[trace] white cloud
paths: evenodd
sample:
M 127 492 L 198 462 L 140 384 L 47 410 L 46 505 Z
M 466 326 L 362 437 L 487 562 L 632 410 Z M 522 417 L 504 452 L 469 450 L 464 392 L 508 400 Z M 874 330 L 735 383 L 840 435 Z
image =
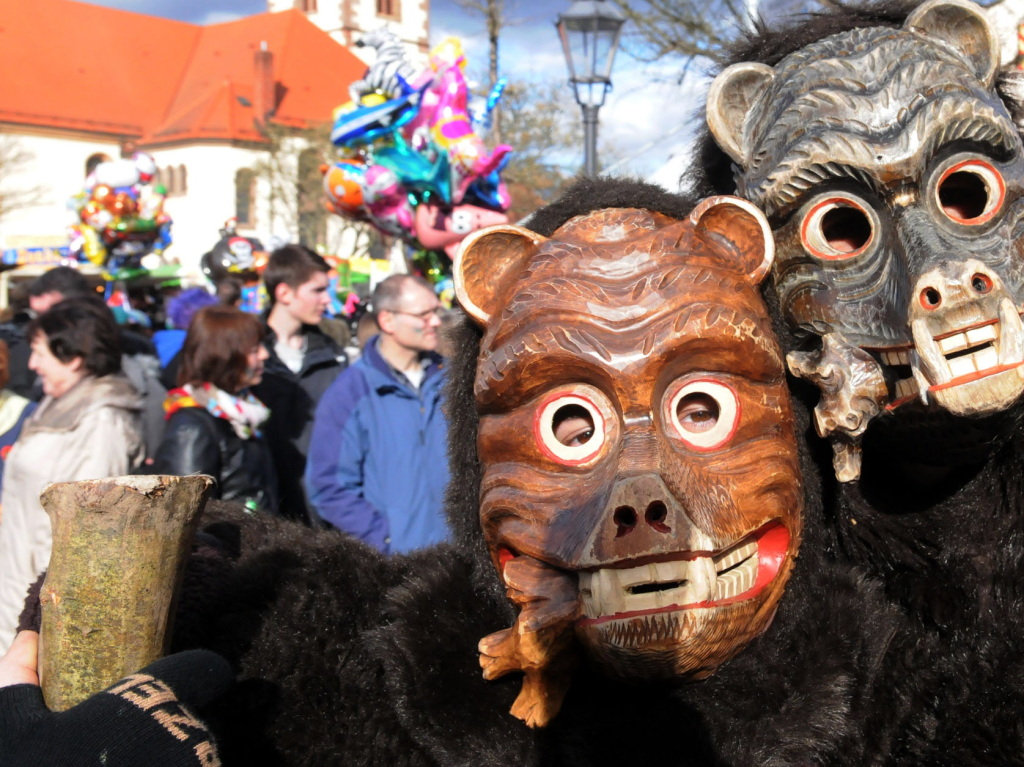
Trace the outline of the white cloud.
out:
M 678 68 L 671 64 L 644 64 L 631 61 L 613 71 L 613 89 L 600 113 L 600 135 L 602 145 L 613 149 L 613 156 L 602 163 L 614 173 L 652 177 L 669 188 L 676 189 L 681 162 L 687 160 L 694 135 L 698 126 L 708 83 L 707 78 L 695 72 L 688 73 L 682 83 L 678 83 Z
M 482 59 L 486 66 L 487 49 L 487 40 L 483 35 L 469 34 L 465 31 L 451 26 L 443 26 L 432 23 L 430 33 L 430 42 L 432 46 L 436 45 L 446 38 L 453 37 L 460 40 L 468 63 L 472 66 L 478 59 Z
M 223 11 L 210 11 L 194 23 L 201 25 L 209 25 L 234 21 L 244 17 L 245 14 L 234 13 Z

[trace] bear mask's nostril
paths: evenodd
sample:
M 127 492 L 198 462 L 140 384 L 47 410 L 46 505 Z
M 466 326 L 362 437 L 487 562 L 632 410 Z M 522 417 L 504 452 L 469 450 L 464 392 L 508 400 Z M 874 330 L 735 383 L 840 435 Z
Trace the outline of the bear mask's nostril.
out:
M 653 501 L 648 507 L 645 515 L 645 519 L 648 525 L 658 532 L 665 533 L 671 532 L 671 530 L 665 522 L 668 513 L 666 505 L 660 501 Z
M 615 511 L 613 517 L 613 521 L 618 528 L 616 536 L 618 538 L 629 534 L 635 528 L 638 518 L 636 511 L 632 507 L 626 506 L 620 506 Z

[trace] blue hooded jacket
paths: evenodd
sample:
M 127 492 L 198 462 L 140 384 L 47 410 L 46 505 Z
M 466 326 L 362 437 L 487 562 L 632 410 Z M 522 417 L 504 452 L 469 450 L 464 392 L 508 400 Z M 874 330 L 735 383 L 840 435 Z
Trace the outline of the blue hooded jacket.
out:
M 379 336 L 368 343 L 360 359 L 341 373 L 326 391 L 317 406 L 306 470 L 306 483 L 311 501 L 320 518 L 387 553 L 408 551 L 445 540 L 448 536 L 443 507 L 444 492 L 449 476 L 446 448 L 447 423 L 441 409 L 442 357 L 433 355 L 418 392 L 397 377 L 378 351 Z

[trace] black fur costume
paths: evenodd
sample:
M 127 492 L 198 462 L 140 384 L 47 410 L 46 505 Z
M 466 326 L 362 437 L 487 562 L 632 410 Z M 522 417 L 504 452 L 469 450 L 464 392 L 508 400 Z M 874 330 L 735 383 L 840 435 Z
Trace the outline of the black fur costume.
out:
M 477 420 L 472 389 L 480 332 L 467 322 L 457 328 L 447 394 L 453 483 L 447 500 L 453 543 L 390 559 L 339 533 L 313 531 L 268 518 L 245 516 L 226 506 L 211 510 L 191 570 L 176 629 L 176 649 L 203 645 L 226 655 L 237 667 L 240 681 L 208 716 L 218 730 L 225 764 L 550 765 L 716 765 L 881 764 L 893 753 L 910 753 L 905 763 L 920 763 L 915 752 L 930 733 L 907 730 L 908 717 L 926 703 L 915 697 L 917 680 L 902 677 L 905 668 L 922 668 L 935 649 L 908 632 L 903 617 L 886 602 L 880 590 L 848 569 L 828 566 L 820 558 L 810 531 L 772 627 L 706 682 L 634 685 L 611 680 L 586 667 L 578 671 L 561 712 L 547 729 L 531 730 L 508 713 L 520 687 L 515 676 L 491 683 L 482 680 L 475 647 L 481 637 L 511 624 L 514 613 L 486 551 L 477 518 L 481 470 L 476 455 Z M 575 214 L 606 207 L 643 207 L 685 217 L 693 202 L 636 182 L 583 183 L 532 219 L 532 229 L 547 235 Z M 820 488 L 815 460 L 804 452 L 807 488 Z M 807 513 L 813 521 L 822 517 L 812 493 Z
M 448 498 L 453 544 L 389 560 L 340 535 L 313 532 L 267 520 L 226 518 L 209 529 L 220 543 L 238 537 L 235 560 L 196 558 L 211 568 L 179 622 L 178 647 L 205 645 L 222 652 L 237 665 L 241 680 L 213 713 L 228 764 L 566 764 L 818 764 L 967 765 L 1024 764 L 1024 728 L 1020 718 L 1022 625 L 1022 489 L 1024 462 L 1019 409 L 989 419 L 876 420 L 866 435 L 862 481 L 842 487 L 833 478 L 829 449 L 810 426 L 817 390 L 793 380 L 806 492 L 804 545 L 772 629 L 707 681 L 690 684 L 630 686 L 581 668 L 558 717 L 546 730 L 531 731 L 507 713 L 519 689 L 516 679 L 484 682 L 475 658 L 478 639 L 510 624 L 514 615 L 486 553 L 476 519 L 480 474 L 475 451 L 476 420 L 471 389 L 479 332 L 467 323 L 458 329 L 448 397 L 454 482 Z M 817 16 L 802 26 L 758 34 L 738 47 L 729 60 L 776 63 L 788 53 L 826 35 L 864 26 L 900 26 L 906 9 L 890 5 Z M 571 215 L 610 206 L 646 207 L 681 217 L 692 202 L 629 181 L 581 185 L 533 218 L 531 228 L 548 235 Z M 707 139 L 692 175 L 701 194 L 734 190 L 728 159 Z M 798 348 L 775 305 L 776 330 L 785 350 Z
M 931 648 L 928 655 L 890 654 L 885 663 L 898 668 L 882 673 L 908 680 L 905 690 L 911 697 L 905 731 L 896 740 L 890 762 L 932 764 L 1024 764 L 1024 729 L 1020 723 L 1024 634 L 1024 441 L 1020 425 L 1024 407 L 1019 403 L 1006 412 L 982 418 L 959 418 L 946 414 L 898 415 L 873 421 L 865 436 L 863 474 L 857 483 L 839 484 L 828 469 L 828 447 L 809 427 L 806 442 L 820 469 L 810 474 L 807 492 L 818 500 L 807 507 L 807 540 L 831 562 L 862 570 L 882 585 L 888 601 L 903 612 L 920 642 Z M 843 7 L 782 29 L 761 28 L 727 53 L 721 65 L 753 60 L 773 66 L 789 54 L 823 37 L 868 26 L 900 27 L 914 3 L 882 3 L 864 7 Z M 689 174 L 702 195 L 736 193 L 729 159 L 707 132 Z M 1002 74 L 996 88 L 1016 124 L 1021 126 L 1020 71 Z M 795 338 L 783 321 L 773 290 L 765 289 L 784 350 L 801 349 L 808 341 Z M 817 388 L 791 378 L 796 408 L 806 420 L 819 399 Z

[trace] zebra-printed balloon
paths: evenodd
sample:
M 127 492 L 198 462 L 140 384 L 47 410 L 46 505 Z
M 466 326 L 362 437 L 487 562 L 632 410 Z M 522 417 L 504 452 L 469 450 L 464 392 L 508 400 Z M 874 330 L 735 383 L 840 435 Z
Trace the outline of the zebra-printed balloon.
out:
M 361 79 L 350 85 L 350 96 L 354 102 L 359 103 L 361 97 L 374 92 L 385 94 L 390 98 L 397 98 L 406 92 L 404 85 L 410 82 L 416 75 L 416 70 L 408 60 L 403 42 L 387 27 L 381 27 L 366 34 L 355 43 L 361 47 L 371 47 L 376 49 L 376 59 Z

